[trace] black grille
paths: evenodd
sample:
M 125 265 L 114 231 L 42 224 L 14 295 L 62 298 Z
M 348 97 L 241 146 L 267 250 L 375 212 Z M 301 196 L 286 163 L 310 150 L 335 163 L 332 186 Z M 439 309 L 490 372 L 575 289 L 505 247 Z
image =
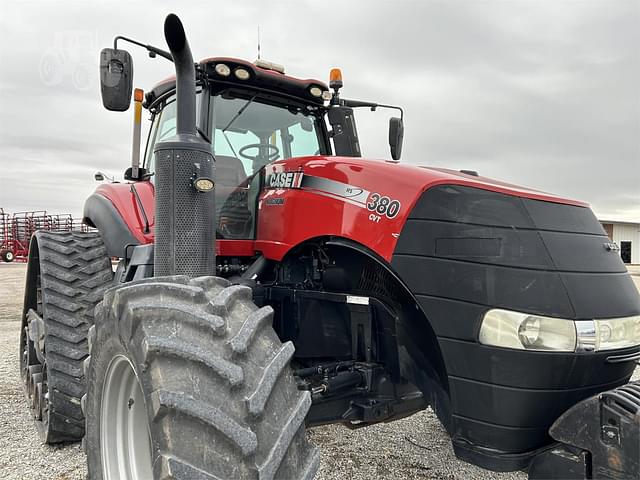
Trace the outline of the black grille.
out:
M 200 193 L 192 185 L 192 180 L 197 177 L 213 178 L 213 156 L 205 151 L 175 149 L 156 149 L 156 210 L 154 267 L 156 276 L 180 274 L 194 276 L 215 274 L 215 253 L 214 222 L 215 210 L 213 193 Z
M 397 290 L 395 280 L 387 271 L 376 264 L 368 263 L 363 267 L 357 290 L 363 292 L 368 292 L 369 295 L 394 301 L 400 300 Z

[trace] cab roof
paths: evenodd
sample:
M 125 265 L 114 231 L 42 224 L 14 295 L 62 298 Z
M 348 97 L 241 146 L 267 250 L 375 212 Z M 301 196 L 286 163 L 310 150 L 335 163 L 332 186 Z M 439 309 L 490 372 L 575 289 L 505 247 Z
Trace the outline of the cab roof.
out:
M 245 60 L 229 57 L 210 57 L 197 62 L 202 73 L 206 79 L 231 88 L 239 88 L 246 87 L 258 89 L 271 93 L 288 96 L 313 104 L 320 105 L 324 103 L 323 97 L 314 95 L 310 92 L 315 86 L 322 92 L 328 92 L 328 87 L 324 82 L 314 79 L 302 79 L 290 76 L 275 70 L 254 64 Z M 175 76 L 171 76 L 155 85 L 150 91 L 146 93 L 144 106 L 148 108 L 159 98 L 175 89 Z M 217 64 L 225 64 L 231 73 L 226 76 L 220 75 L 216 69 Z M 248 78 L 242 81 L 234 74 L 239 68 L 248 72 Z

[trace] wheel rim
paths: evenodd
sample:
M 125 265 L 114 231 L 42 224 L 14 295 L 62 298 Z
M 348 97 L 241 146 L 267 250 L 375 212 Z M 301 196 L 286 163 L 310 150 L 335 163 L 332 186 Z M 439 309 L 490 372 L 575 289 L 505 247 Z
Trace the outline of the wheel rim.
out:
M 112 360 L 107 370 L 101 400 L 100 442 L 103 476 L 104 480 L 139 480 L 152 478 L 151 443 L 146 410 L 143 393 L 138 379 L 130 362 L 126 357 L 119 355 Z

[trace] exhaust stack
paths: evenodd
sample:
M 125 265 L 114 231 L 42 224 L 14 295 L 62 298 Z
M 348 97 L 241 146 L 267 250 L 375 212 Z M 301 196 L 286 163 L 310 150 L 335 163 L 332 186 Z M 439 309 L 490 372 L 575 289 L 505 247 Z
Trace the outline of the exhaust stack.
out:
M 196 190 L 194 180 L 214 179 L 214 160 L 210 145 L 197 135 L 196 124 L 196 75 L 192 54 L 180 19 L 174 13 L 166 17 L 164 27 L 165 37 L 174 61 L 176 73 L 177 116 L 176 135 L 155 145 L 154 152 L 156 169 L 154 275 L 159 276 L 184 274 L 192 277 L 215 274 L 215 202 L 213 190 L 208 191 Z
M 178 102 L 177 107 L 177 135 L 196 135 L 195 71 L 193 58 L 185 33 L 183 26 L 179 18 L 174 14 L 169 14 L 166 18 L 164 26 L 165 38 L 169 47 L 173 60 L 176 72 L 176 86 Z

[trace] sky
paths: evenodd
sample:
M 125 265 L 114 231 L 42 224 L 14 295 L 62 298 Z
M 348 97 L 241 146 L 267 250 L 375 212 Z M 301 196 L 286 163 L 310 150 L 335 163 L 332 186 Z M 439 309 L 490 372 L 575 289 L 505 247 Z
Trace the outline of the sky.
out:
M 550 0 L 344 1 L 340 2 L 280 1 L 189 2 L 143 1 L 10 1 L 0 5 L 0 206 L 6 211 L 43 210 L 80 216 L 84 201 L 97 186 L 92 175 L 99 170 L 120 178 L 130 162 L 133 110 L 117 114 L 103 109 L 99 92 L 98 58 L 101 48 L 111 46 L 114 35 L 123 35 L 164 48 L 163 19 L 171 11 L 181 17 L 196 59 L 212 56 L 234 56 L 253 61 L 257 55 L 257 30 L 260 25 L 262 58 L 284 64 L 289 75 L 327 80 L 331 67 L 341 67 L 344 79 L 343 97 L 404 106 L 405 132 L 402 162 L 459 169 L 474 169 L 482 175 L 588 202 L 600 218 L 640 222 L 640 0 Z M 387 133 L 389 112 L 356 111 L 364 157 L 390 158 Z M 150 59 L 142 49 L 126 47 L 134 57 L 135 85 L 145 89 L 172 74 L 172 64 L 160 58 Z

